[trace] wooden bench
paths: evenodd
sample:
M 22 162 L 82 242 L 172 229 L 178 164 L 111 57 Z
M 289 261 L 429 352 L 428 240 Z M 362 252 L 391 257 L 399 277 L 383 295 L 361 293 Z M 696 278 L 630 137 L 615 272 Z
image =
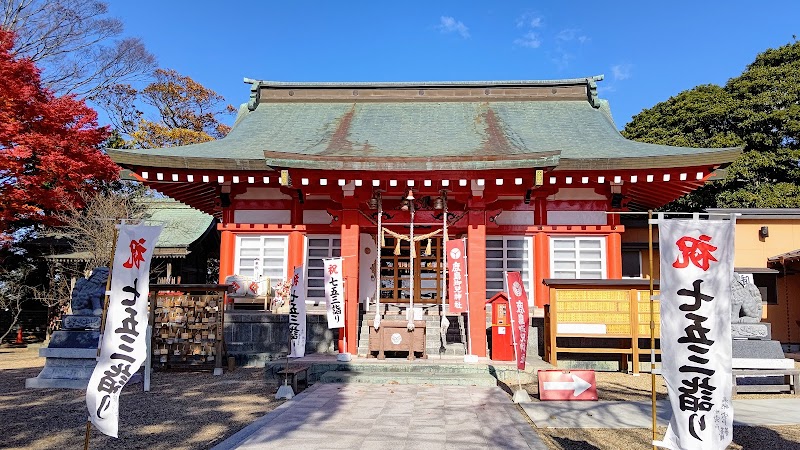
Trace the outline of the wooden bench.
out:
M 800 377 L 800 369 L 732 369 L 733 383 L 733 394 L 742 393 L 781 392 L 787 391 L 795 395 L 800 395 L 797 388 L 798 375 Z M 755 377 L 758 376 L 784 376 L 784 384 L 755 384 L 737 385 L 737 377 Z
M 288 381 L 291 385 L 295 393 L 299 392 L 298 387 L 298 382 L 302 374 L 302 378 L 304 382 L 304 388 L 308 388 L 308 369 L 311 367 L 308 365 L 304 365 L 294 366 L 290 365 L 288 369 L 284 368 L 277 372 L 278 375 L 282 375 L 288 378 Z

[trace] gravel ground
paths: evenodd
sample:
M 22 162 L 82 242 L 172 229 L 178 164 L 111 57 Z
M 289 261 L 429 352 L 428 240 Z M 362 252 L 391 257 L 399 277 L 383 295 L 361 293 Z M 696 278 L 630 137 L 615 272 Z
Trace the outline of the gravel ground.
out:
M 207 449 L 220 442 L 282 403 L 273 399 L 276 386 L 268 384 L 263 380 L 263 369 L 246 369 L 240 368 L 216 378 L 209 373 L 175 372 L 157 372 L 153 374 L 151 393 L 144 393 L 140 384 L 126 387 L 121 397 L 120 439 L 109 438 L 95 431 L 91 435 L 90 449 Z M 78 449 L 83 447 L 86 419 L 84 392 L 74 390 L 24 389 L 24 380 L 38 375 L 44 360 L 38 357 L 38 349 L 0 349 L 0 421 L 3 432 L 0 436 L 0 448 L 19 449 Z M 537 430 L 551 449 L 575 450 L 616 449 L 649 449 L 652 436 L 651 429 L 541 429 Z M 800 449 L 800 425 L 772 427 L 735 427 L 733 449 L 785 450 Z M 598 372 L 596 376 L 600 400 L 650 400 L 650 374 L 635 377 L 627 374 Z M 746 394 L 736 398 L 775 398 L 789 396 L 774 394 L 764 395 Z M 659 384 L 657 390 L 659 400 L 666 397 L 666 387 L 658 376 Z M 525 386 L 535 402 L 538 389 L 534 383 Z M 662 436 L 665 429 L 658 429 L 658 437 Z

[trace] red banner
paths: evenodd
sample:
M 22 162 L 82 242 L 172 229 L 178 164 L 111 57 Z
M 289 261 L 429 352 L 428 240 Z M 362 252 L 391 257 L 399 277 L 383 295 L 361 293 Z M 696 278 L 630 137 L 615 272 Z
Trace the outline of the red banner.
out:
M 529 322 L 528 313 L 528 301 L 521 275 L 519 272 L 506 272 L 508 292 L 509 296 L 511 326 L 518 369 L 524 370 L 526 358 Z
M 466 257 L 465 241 L 462 239 L 456 239 L 446 241 L 445 249 L 447 256 L 448 284 L 449 313 L 460 313 L 468 310 L 468 297 Z

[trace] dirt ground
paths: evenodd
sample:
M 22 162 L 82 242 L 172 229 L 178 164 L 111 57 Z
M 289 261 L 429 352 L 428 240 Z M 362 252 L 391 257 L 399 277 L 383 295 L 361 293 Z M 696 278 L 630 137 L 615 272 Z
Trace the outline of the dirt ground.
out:
M 274 400 L 275 386 L 264 383 L 263 369 L 240 369 L 215 377 L 209 372 L 153 373 L 150 393 L 143 392 L 141 384 L 125 386 L 120 398 L 120 439 L 112 439 L 94 430 L 91 434 L 90 449 L 181 449 L 189 450 L 210 448 L 254 421 L 283 402 Z M 35 377 L 40 371 L 44 360 L 37 357 L 38 350 L 0 349 L 0 421 L 3 425 L 0 437 L 0 448 L 17 449 L 83 449 L 87 415 L 84 391 L 63 389 L 25 389 L 25 379 Z
M 220 442 L 282 403 L 273 399 L 276 385 L 264 382 L 263 369 L 240 368 L 216 378 L 207 372 L 157 372 L 153 374 L 151 393 L 143 393 L 141 384 L 127 386 L 121 396 L 120 438 L 115 440 L 92 430 L 90 449 L 207 449 Z M 86 426 L 86 409 L 83 390 L 24 389 L 25 379 L 37 376 L 44 362 L 38 355 L 38 349 L 0 349 L 0 421 L 3 431 L 0 435 L 0 448 L 17 449 L 80 449 L 83 445 Z M 651 429 L 554 429 L 538 428 L 538 432 L 550 449 L 576 450 L 613 449 L 649 449 L 652 436 Z M 735 427 L 733 449 L 783 450 L 800 449 L 800 426 Z M 597 372 L 597 383 L 600 400 L 629 400 L 646 401 L 650 399 L 650 374 L 635 377 L 627 374 Z M 534 384 L 524 385 L 535 402 L 539 388 Z M 666 388 L 658 376 L 658 399 L 666 398 Z M 769 394 L 768 399 L 788 396 Z M 749 394 L 738 398 L 759 397 Z M 662 436 L 665 429 L 659 429 L 658 436 Z

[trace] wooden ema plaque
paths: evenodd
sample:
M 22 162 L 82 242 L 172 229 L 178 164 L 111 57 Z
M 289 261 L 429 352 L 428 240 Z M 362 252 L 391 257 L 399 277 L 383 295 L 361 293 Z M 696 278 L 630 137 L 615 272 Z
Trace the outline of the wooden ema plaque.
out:
M 153 323 L 152 361 L 154 367 L 167 368 L 202 368 L 213 369 L 216 363 L 215 359 L 220 357 L 218 344 L 222 339 L 222 295 L 195 295 L 180 293 L 160 293 L 155 295 L 155 306 L 152 313 Z

